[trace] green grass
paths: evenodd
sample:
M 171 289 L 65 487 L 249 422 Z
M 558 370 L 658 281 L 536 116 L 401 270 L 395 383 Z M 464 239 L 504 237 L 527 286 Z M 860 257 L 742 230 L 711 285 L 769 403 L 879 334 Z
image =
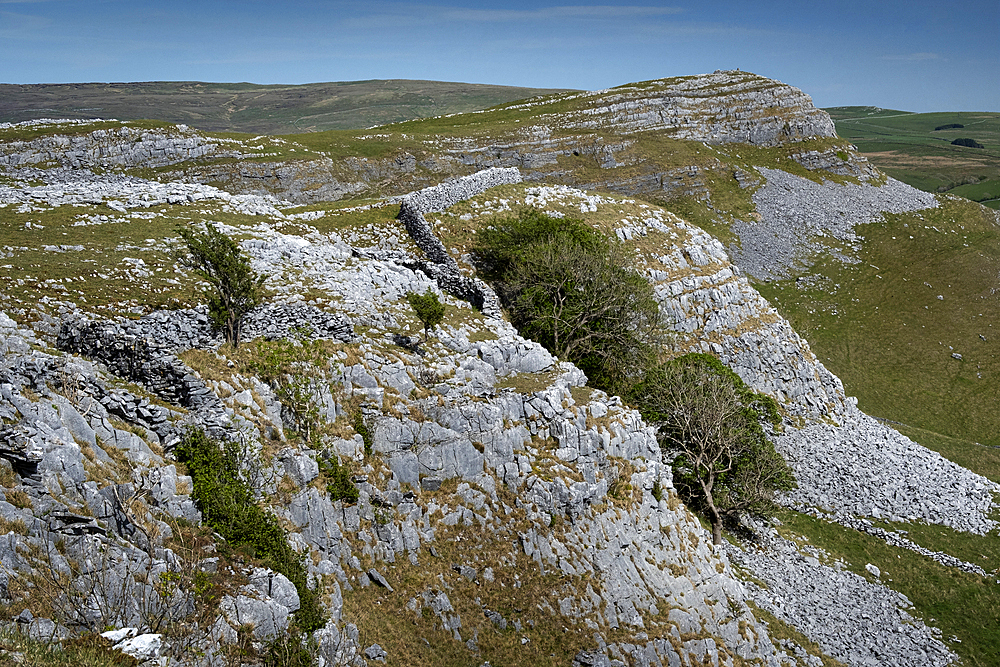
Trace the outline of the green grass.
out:
M 884 522 L 875 524 L 885 529 L 905 532 L 908 538 L 922 547 L 935 551 L 941 551 L 981 567 L 988 573 L 1000 570 L 1000 540 L 996 540 L 996 535 L 984 536 L 959 531 L 939 525 L 915 523 L 894 523 Z
M 995 584 L 995 577 L 981 577 L 943 566 L 932 560 L 908 550 L 891 548 L 879 539 L 802 514 L 787 511 L 779 515 L 784 525 L 778 530 L 787 536 L 806 535 L 811 544 L 827 551 L 834 559 L 842 559 L 852 571 L 871 580 L 872 576 L 863 569 L 868 562 L 881 569 L 883 583 L 909 597 L 919 615 L 926 623 L 940 628 L 949 647 L 960 656 L 965 667 L 994 667 L 1000 659 L 1000 634 L 995 629 L 1000 626 L 1000 587 Z M 988 570 L 1000 563 L 1000 544 L 995 535 L 983 537 L 957 534 L 937 526 L 916 526 L 908 524 L 902 528 L 909 530 L 911 539 L 931 549 L 951 548 L 958 552 L 953 554 L 983 565 Z M 947 642 L 951 636 L 957 636 L 961 642 Z
M 961 185 L 951 189 L 949 193 L 964 197 L 971 200 L 981 202 L 1000 199 L 1000 180 L 992 180 L 980 183 L 972 183 Z
M 280 134 L 369 127 L 435 115 L 467 112 L 551 92 L 547 89 L 430 81 L 398 80 L 370 80 L 296 85 L 260 85 L 244 83 L 168 82 L 13 85 L 0 83 L 0 123 L 52 117 L 82 119 L 97 117 L 126 119 L 157 118 L 170 123 L 182 123 L 207 131 L 237 131 L 258 134 Z
M 195 276 L 186 270 L 174 268 L 180 243 L 175 228 L 210 221 L 238 228 L 259 226 L 260 217 L 225 212 L 220 202 L 207 200 L 193 204 L 162 205 L 149 209 L 130 209 L 130 213 L 157 214 L 149 219 L 134 219 L 98 203 L 85 206 L 68 205 L 21 213 L 12 206 L 0 209 L 0 307 L 9 309 L 11 315 L 45 298 L 74 303 L 87 310 L 123 314 L 133 309 L 144 312 L 158 308 L 192 306 L 203 301 Z M 340 233 L 351 230 L 359 232 L 356 245 L 377 244 L 380 237 L 390 233 L 400 238 L 404 247 L 417 251 L 395 219 L 399 205 L 357 211 L 345 210 L 371 201 L 333 202 L 288 209 L 289 214 L 320 210 L 327 214 L 316 220 L 281 223 L 282 234 Z M 142 277 L 130 270 L 125 258 L 142 259 L 149 275 Z M 95 216 L 106 216 L 107 221 L 94 225 L 73 225 Z M 46 250 L 45 246 L 73 246 L 83 250 Z
M 948 191 L 978 201 L 1000 197 L 1000 112 L 965 112 L 913 113 L 890 110 L 878 110 L 868 107 L 841 107 L 825 110 L 831 113 L 839 136 L 850 141 L 874 164 L 891 176 L 926 191 L 937 192 Z M 985 146 L 982 150 L 950 145 L 956 138 L 972 138 Z M 949 124 L 961 124 L 963 128 L 934 129 Z M 994 197 L 984 197 L 988 192 Z
M 166 205 L 147 210 L 137 209 L 141 213 L 152 212 L 159 215 L 150 219 L 132 219 L 103 205 L 65 206 L 19 214 L 11 207 L 0 209 L 0 247 L 17 248 L 7 257 L 0 257 L 0 284 L 5 295 L 31 303 L 44 296 L 77 303 L 93 308 L 139 305 L 152 308 L 164 305 L 189 303 L 195 296 L 194 280 L 186 270 L 174 271 L 175 227 L 210 220 L 232 225 L 257 224 L 253 217 L 223 212 L 218 203 L 206 202 L 193 205 Z M 150 275 L 141 279 L 129 274 L 125 258 L 141 259 Z M 107 216 L 109 221 L 102 224 L 79 226 L 73 224 L 95 215 Z M 44 246 L 82 246 L 83 250 L 53 251 Z
M 185 289 L 165 282 L 168 278 L 190 283 L 179 274 L 174 274 L 171 255 L 164 251 L 163 240 L 173 236 L 172 231 L 179 219 L 158 217 L 151 220 L 124 220 L 122 215 L 103 206 L 80 207 L 65 206 L 38 212 L 18 213 L 9 208 L 0 210 L 0 246 L 18 248 L 12 255 L 0 260 L 0 279 L 8 296 L 32 302 L 43 296 L 84 303 L 92 307 L 129 302 L 165 302 L 186 297 Z M 143 260 L 152 275 L 147 279 L 130 280 L 124 269 L 126 257 Z M 73 226 L 74 222 L 91 215 L 103 215 L 122 220 L 118 222 L 87 226 Z M 47 246 L 83 246 L 83 250 L 50 251 L 43 248 Z M 44 228 L 24 228 L 27 222 Z
M 910 115 L 915 112 L 887 109 L 883 109 L 878 107 L 864 106 L 845 106 L 841 107 L 824 108 L 823 110 L 830 114 L 831 118 L 836 122 L 851 120 L 867 120 L 892 117 L 903 115 Z
M 810 288 L 797 287 L 794 279 L 756 286 L 805 338 L 821 361 L 843 380 L 848 395 L 857 395 L 862 411 L 951 438 L 1000 446 L 1000 414 L 996 409 L 1000 380 L 1000 294 L 997 289 L 997 277 L 1000 273 L 1000 227 L 977 205 L 958 199 L 920 213 L 887 216 L 887 221 L 857 227 L 857 232 L 865 238 L 858 265 L 847 265 L 830 258 L 821 258 L 811 271 L 825 279 Z

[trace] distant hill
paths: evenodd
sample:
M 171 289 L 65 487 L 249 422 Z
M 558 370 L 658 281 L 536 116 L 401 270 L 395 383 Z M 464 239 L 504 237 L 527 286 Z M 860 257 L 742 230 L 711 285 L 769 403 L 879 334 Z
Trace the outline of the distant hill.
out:
M 151 119 L 186 124 L 204 131 L 242 132 L 260 134 L 276 134 L 343 129 L 358 129 L 432 116 L 473 111 L 560 90 L 478 84 L 409 80 L 369 80 L 295 85 L 261 85 L 246 83 L 164 82 L 0 85 L 0 122 L 15 122 L 44 118 L 90 119 L 94 118 L 128 120 Z
M 849 140 L 874 164 L 893 177 L 928 192 L 949 192 L 1000 209 L 1000 112 L 951 112 L 919 113 L 870 107 L 849 106 L 824 109 L 833 117 L 839 136 Z M 958 138 L 973 140 L 984 146 L 982 150 L 952 144 Z

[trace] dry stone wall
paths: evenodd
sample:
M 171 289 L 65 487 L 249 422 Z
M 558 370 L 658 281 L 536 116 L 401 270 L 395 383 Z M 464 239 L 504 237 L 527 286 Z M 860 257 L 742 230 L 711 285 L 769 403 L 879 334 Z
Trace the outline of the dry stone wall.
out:
M 424 218 L 423 213 L 442 211 L 458 202 L 469 198 L 490 188 L 505 184 L 522 182 L 517 168 L 493 168 L 418 191 L 402 198 L 398 218 L 417 245 L 425 254 L 430 263 L 421 265 L 436 281 L 442 289 L 468 301 L 488 316 L 496 318 L 502 317 L 499 300 L 491 288 L 480 280 L 463 275 L 454 259 L 433 232 Z

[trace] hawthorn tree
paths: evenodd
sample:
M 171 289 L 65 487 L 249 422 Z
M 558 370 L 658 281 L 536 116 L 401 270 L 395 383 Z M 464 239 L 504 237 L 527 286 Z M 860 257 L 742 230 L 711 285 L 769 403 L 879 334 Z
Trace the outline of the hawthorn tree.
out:
M 182 228 L 176 230 L 186 246 L 186 253 L 181 256 L 181 264 L 191 269 L 211 285 L 206 292 L 209 308 L 209 315 L 214 330 L 223 332 L 226 341 L 236 347 L 240 345 L 243 316 L 262 302 L 264 276 L 259 276 L 252 270 L 249 259 L 234 240 L 220 231 L 212 223 L 206 223 L 204 231 Z
M 416 313 L 424 328 L 424 344 L 429 338 L 430 332 L 443 321 L 445 310 L 445 305 L 441 303 L 437 295 L 430 288 L 422 295 L 412 292 L 407 292 L 407 301 Z
M 775 426 L 781 422 L 776 402 L 770 397 L 753 391 L 732 371 L 710 354 L 689 354 L 649 370 L 642 382 L 633 387 L 630 398 L 649 422 L 657 426 L 660 446 L 668 456 L 672 456 L 676 487 L 690 505 L 703 508 L 712 526 L 713 544 L 720 545 L 723 521 L 745 512 L 765 517 L 774 512 L 774 492 L 793 490 L 795 482 L 791 469 L 776 450 L 765 429 L 765 424 Z
M 482 275 L 492 282 L 513 323 L 522 335 L 540 343 L 561 359 L 573 362 L 585 372 L 593 385 L 612 392 L 626 385 L 653 356 L 662 332 L 659 305 L 647 280 L 629 267 L 630 262 L 621 246 L 580 220 L 553 217 L 535 209 L 527 209 L 516 216 L 500 220 L 478 234 L 473 256 Z

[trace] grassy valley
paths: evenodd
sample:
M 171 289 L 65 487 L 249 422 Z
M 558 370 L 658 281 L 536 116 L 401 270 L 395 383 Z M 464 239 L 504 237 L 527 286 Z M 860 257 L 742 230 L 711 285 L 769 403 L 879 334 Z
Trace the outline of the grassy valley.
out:
M 976 204 L 950 197 L 938 209 L 888 216 L 885 222 L 859 226 L 856 231 L 865 238 L 859 264 L 849 264 L 827 257 L 812 267 L 810 277 L 758 285 L 758 289 L 777 306 L 807 340 L 823 363 L 842 379 L 849 394 L 858 396 L 860 408 L 873 415 L 954 438 L 1000 446 L 1000 417 L 994 408 L 1000 395 L 1000 298 L 996 276 L 1000 275 L 1000 230 L 994 217 Z

